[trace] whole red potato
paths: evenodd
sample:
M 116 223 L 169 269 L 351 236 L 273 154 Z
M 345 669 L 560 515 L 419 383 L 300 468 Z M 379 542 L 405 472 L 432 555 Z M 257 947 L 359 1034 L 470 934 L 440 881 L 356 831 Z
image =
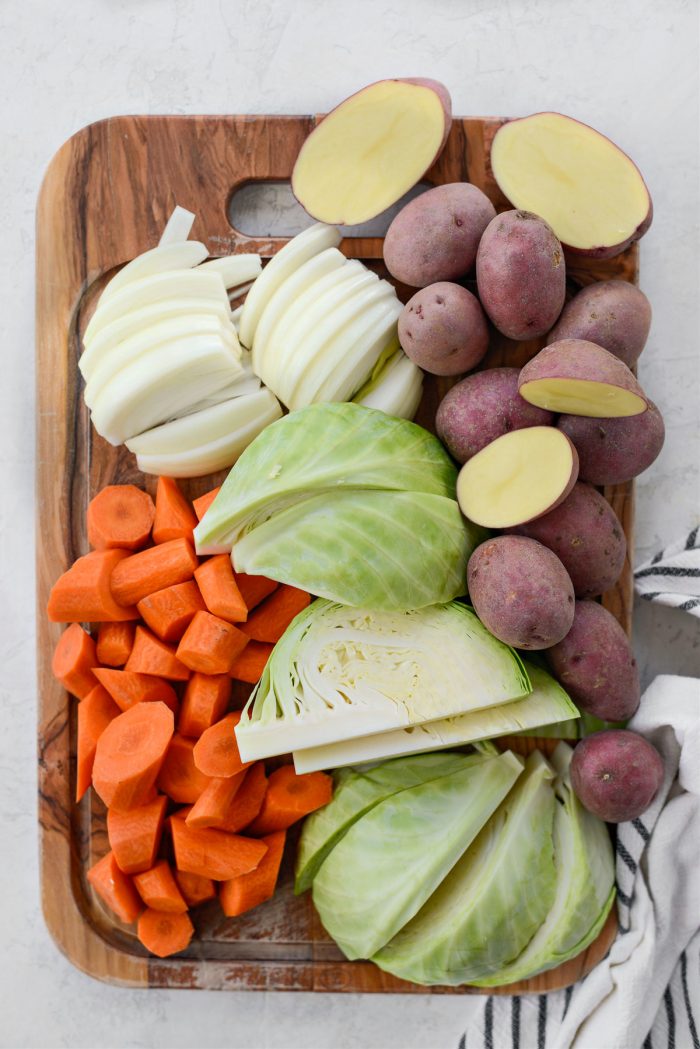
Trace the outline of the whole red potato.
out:
M 611 823 L 625 822 L 641 815 L 650 805 L 663 782 L 664 772 L 663 762 L 656 748 L 638 733 L 627 730 L 613 729 L 595 733 L 578 743 L 574 751 L 570 769 L 572 786 L 584 807 L 604 821 Z

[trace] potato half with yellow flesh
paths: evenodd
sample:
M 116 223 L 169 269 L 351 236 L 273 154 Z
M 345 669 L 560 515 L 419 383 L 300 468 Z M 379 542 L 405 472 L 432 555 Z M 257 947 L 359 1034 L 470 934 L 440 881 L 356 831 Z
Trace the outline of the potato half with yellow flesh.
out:
M 640 415 L 648 409 L 648 402 L 643 390 L 628 367 L 614 355 L 596 344 L 584 340 L 564 339 L 545 347 L 522 368 L 519 378 L 519 395 L 531 404 L 554 412 L 595 418 L 619 418 Z

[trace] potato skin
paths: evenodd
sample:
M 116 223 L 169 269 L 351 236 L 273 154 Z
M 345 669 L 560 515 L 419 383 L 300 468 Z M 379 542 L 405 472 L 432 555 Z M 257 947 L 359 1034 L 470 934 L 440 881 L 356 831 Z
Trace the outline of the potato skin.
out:
M 542 425 L 552 425 L 554 421 L 553 413 L 528 403 L 518 393 L 519 368 L 500 367 L 487 369 L 466 377 L 449 390 L 439 406 L 436 417 L 436 432 L 456 462 L 464 463 L 493 440 L 513 430 Z
M 556 426 L 568 436 L 575 446 L 579 456 L 579 476 L 581 480 L 599 486 L 623 483 L 639 475 L 651 465 L 658 456 L 664 444 L 665 432 L 663 418 L 656 405 L 649 401 L 648 410 L 640 415 L 623 418 L 600 418 L 569 415 L 561 415 Z
M 505 643 L 521 649 L 538 650 L 547 648 L 563 638 L 571 627 L 574 610 L 573 585 L 562 563 L 552 552 L 533 539 L 511 535 L 504 535 L 485 541 L 473 553 L 468 564 L 468 584 L 470 598 L 477 614 L 489 631 Z
M 573 789 L 584 807 L 604 821 L 612 823 L 623 822 L 640 816 L 649 806 L 663 783 L 664 768 L 661 756 L 654 746 L 638 733 L 627 730 L 613 729 L 594 733 L 578 743 L 574 750 L 570 770 Z
M 524 397 L 523 387 L 530 382 L 546 379 L 561 378 L 589 381 L 608 384 L 636 394 L 648 405 L 648 399 L 630 369 L 618 358 L 597 344 L 581 339 L 564 339 L 548 344 L 523 367 L 520 374 L 519 389 Z
M 633 367 L 645 346 L 651 323 L 652 314 L 650 302 L 639 289 L 625 281 L 611 280 L 591 284 L 581 290 L 565 307 L 557 323 L 547 337 L 547 344 L 566 339 L 577 339 L 592 342 L 604 348 L 624 362 L 629 368 Z
M 476 263 L 478 293 L 483 306 L 496 328 L 507 337 L 520 341 L 542 336 L 553 327 L 564 305 L 566 270 L 562 246 L 549 225 L 544 220 L 530 212 L 515 210 L 497 215 L 489 224 L 480 241 Z
M 640 683 L 636 661 L 626 634 L 614 616 L 599 603 L 589 600 L 576 601 L 573 624 L 568 634 L 548 651 L 546 657 L 554 675 L 582 710 L 608 721 L 622 721 L 631 717 L 639 705 Z
M 438 282 L 418 291 L 404 307 L 398 322 L 399 341 L 407 356 L 417 365 L 430 373 L 443 376 L 459 374 L 471 370 L 479 363 L 487 351 L 489 338 L 488 327 L 482 308 L 474 295 L 460 285 L 448 282 Z
M 580 599 L 598 596 L 615 585 L 623 569 L 627 546 L 624 531 L 613 509 L 604 497 L 592 486 L 577 482 L 567 498 L 553 510 L 536 520 L 505 530 L 510 534 L 524 535 L 539 541 L 558 556 L 572 580 L 576 597 Z
M 396 216 L 389 227 L 384 242 L 383 255 L 386 266 L 394 278 L 410 286 L 422 288 L 439 281 L 451 281 L 463 276 L 473 268 L 481 235 L 495 215 L 495 208 L 485 194 L 471 183 L 449 183 L 429 190 L 410 201 Z

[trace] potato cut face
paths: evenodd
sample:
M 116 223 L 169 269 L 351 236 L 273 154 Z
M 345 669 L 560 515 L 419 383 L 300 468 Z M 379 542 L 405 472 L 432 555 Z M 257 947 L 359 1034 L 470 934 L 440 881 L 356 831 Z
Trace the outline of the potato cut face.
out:
M 311 134 L 300 151 L 292 176 L 292 187 L 297 198 L 311 215 L 321 221 L 335 224 L 350 225 L 361 223 L 381 213 L 417 183 L 436 157 L 444 140 L 446 117 L 442 103 L 435 91 L 425 86 L 396 81 L 381 81 L 353 95 L 331 112 Z
M 634 392 L 606 383 L 570 378 L 546 378 L 524 383 L 519 390 L 520 395 L 530 403 L 538 407 L 560 413 L 589 417 L 608 418 L 619 418 L 639 415 L 647 410 L 647 402 Z
M 494 136 L 491 157 L 492 168 L 499 187 L 514 206 L 540 215 L 551 225 L 558 238 L 569 247 L 586 250 L 625 244 L 648 217 L 651 204 L 649 194 L 640 173 L 630 158 L 608 139 L 585 124 L 556 113 L 542 113 L 504 124 Z
M 550 427 L 542 426 L 513 431 L 498 438 L 479 452 L 462 467 L 457 482 L 457 498 L 463 514 L 471 521 L 488 528 L 506 528 L 532 520 L 549 511 L 564 498 L 575 481 L 578 470 L 575 452 L 570 442 L 557 439 L 560 432 Z

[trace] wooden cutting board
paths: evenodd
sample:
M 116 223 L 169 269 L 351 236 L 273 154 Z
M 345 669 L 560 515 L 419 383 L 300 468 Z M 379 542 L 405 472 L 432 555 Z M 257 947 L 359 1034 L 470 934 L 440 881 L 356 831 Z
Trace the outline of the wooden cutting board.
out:
M 37 589 L 39 802 L 42 901 L 47 924 L 58 945 L 77 967 L 98 978 L 129 986 L 265 990 L 423 992 L 427 989 L 396 980 L 367 962 L 347 962 L 322 929 L 308 895 L 292 896 L 293 835 L 287 850 L 280 887 L 273 900 L 238 919 L 225 920 L 215 903 L 193 912 L 198 934 L 184 954 L 162 961 L 147 955 L 132 932 L 105 910 L 87 885 L 85 871 L 107 851 L 104 809 L 93 793 L 75 805 L 76 704 L 50 675 L 51 654 L 63 627 L 46 621 L 45 608 L 50 587 L 61 572 L 88 549 L 84 516 L 89 499 L 106 483 L 145 483 L 127 450 L 112 448 L 91 430 L 77 367 L 82 333 L 102 287 L 115 268 L 156 244 L 165 222 L 176 203 L 198 214 L 192 236 L 207 244 L 212 256 L 253 250 L 268 258 L 285 243 L 284 239 L 245 236 L 228 224 L 227 207 L 233 191 L 251 181 L 288 180 L 299 148 L 318 118 L 285 116 L 174 116 L 166 117 L 115 117 L 87 127 L 64 144 L 51 162 L 40 195 L 37 214 Z M 455 119 L 446 149 L 425 180 L 436 184 L 467 180 L 482 188 L 501 211 L 508 206 L 495 185 L 489 166 L 490 143 L 501 119 Z M 597 942 L 579 957 L 540 977 L 505 989 L 503 993 L 537 993 L 571 984 L 606 954 L 617 928 L 613 913 Z M 638 252 L 636 246 L 611 261 L 567 260 L 570 289 L 599 279 L 637 280 Z M 485 365 L 521 365 L 539 349 L 543 341 L 513 343 L 495 333 Z M 620 582 L 603 600 L 629 632 L 632 606 L 632 574 L 627 560 Z M 619 515 L 632 550 L 633 491 L 630 483 L 604 492 Z M 382 238 L 345 239 L 345 254 L 363 259 L 382 273 Z M 437 403 L 452 381 L 429 379 L 417 421 L 432 429 Z M 184 485 L 193 498 L 219 483 L 217 476 Z M 434 992 L 470 993 L 468 988 L 430 988 Z

